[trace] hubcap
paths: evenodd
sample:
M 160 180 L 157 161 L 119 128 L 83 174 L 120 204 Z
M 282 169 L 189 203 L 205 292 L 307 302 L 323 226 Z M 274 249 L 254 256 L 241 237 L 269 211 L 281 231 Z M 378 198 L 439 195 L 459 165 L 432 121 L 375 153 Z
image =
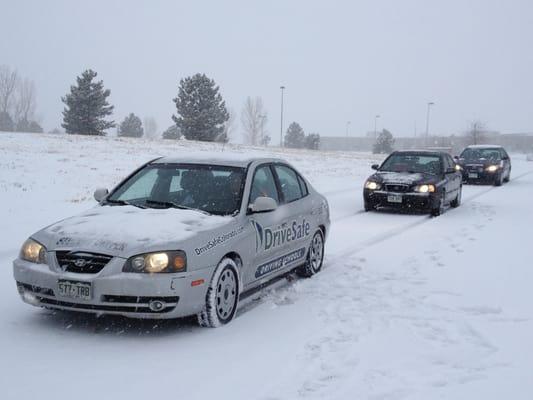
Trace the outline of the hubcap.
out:
M 232 270 L 228 268 L 229 269 L 224 270 L 218 280 L 216 291 L 216 306 L 217 314 L 220 319 L 224 320 L 230 317 L 234 309 L 236 300 L 237 286 L 235 275 Z
M 316 234 L 313 239 L 310 251 L 310 260 L 311 266 L 314 271 L 318 270 L 321 266 L 323 253 L 323 240 L 321 234 Z

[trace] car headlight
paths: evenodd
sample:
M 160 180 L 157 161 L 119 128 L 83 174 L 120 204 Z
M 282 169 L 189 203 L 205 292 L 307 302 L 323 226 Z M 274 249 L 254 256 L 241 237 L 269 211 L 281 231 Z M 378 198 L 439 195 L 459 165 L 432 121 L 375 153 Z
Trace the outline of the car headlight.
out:
M 187 261 L 185 252 L 181 251 L 167 251 L 165 252 L 159 252 L 142 254 L 129 258 L 126 262 L 123 269 L 124 272 L 151 273 L 173 273 L 186 271 Z
M 381 188 L 381 184 L 373 181 L 366 181 L 365 186 L 366 189 L 373 190 L 377 190 Z
M 458 164 L 455 165 L 455 170 L 457 171 L 461 171 L 463 168 Z
M 415 187 L 415 191 L 421 193 L 431 193 L 435 192 L 435 186 L 431 184 L 425 184 Z
M 486 168 L 486 171 L 491 172 L 495 172 L 499 169 L 499 165 L 491 165 Z
M 34 263 L 42 264 L 46 264 L 46 253 L 47 251 L 45 247 L 31 238 L 30 238 L 25 241 L 20 251 L 20 258 L 27 261 Z

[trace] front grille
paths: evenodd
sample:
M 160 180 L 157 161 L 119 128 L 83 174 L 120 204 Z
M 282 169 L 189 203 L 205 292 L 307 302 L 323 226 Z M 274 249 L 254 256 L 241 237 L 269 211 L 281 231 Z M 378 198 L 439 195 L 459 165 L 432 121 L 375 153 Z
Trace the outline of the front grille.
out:
M 409 191 L 410 187 L 409 185 L 403 184 L 385 184 L 385 187 L 386 191 L 391 192 L 404 193 Z
M 69 272 L 94 274 L 100 272 L 108 263 L 113 258 L 112 256 L 100 254 L 83 252 L 56 251 L 56 257 L 58 264 L 62 270 Z

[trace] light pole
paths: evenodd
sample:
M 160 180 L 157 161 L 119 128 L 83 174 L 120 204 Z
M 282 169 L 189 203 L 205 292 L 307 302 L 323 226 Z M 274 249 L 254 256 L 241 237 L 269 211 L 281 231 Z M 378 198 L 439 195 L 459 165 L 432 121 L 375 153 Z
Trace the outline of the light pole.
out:
M 281 116 L 280 121 L 281 119 L 280 128 L 280 147 L 283 147 L 283 111 L 284 105 L 284 92 L 285 86 L 280 86 L 281 92 Z
M 349 137 L 349 127 L 351 123 L 351 121 L 347 121 L 346 124 L 346 137 Z
M 374 121 L 374 137 L 376 141 L 377 139 L 377 121 L 380 117 L 380 115 L 376 115 Z
M 429 127 L 430 109 L 432 105 L 433 107 L 434 103 L 435 102 L 428 102 L 427 105 L 426 125 L 425 143 L 425 147 L 427 148 L 428 147 L 429 133 Z
M 266 145 L 269 144 L 265 142 L 264 129 L 265 119 L 266 121 L 267 116 L 265 115 L 259 115 L 260 123 L 260 145 L 268 146 Z

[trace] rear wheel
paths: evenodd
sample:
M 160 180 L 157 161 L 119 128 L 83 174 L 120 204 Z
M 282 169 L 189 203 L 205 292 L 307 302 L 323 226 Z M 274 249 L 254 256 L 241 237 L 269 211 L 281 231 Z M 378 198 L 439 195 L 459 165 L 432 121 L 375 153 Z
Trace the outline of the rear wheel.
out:
M 318 230 L 314 235 L 309 248 L 308 252 L 308 256 L 306 261 L 304 265 L 300 267 L 297 271 L 298 275 L 305 277 L 310 277 L 319 272 L 322 267 L 324 254 L 324 237 L 322 231 Z
M 198 315 L 198 321 L 200 326 L 207 327 L 218 327 L 228 323 L 235 317 L 239 299 L 239 290 L 238 269 L 235 261 L 229 258 L 224 258 L 219 264 L 214 274 L 206 294 L 206 302 L 203 309 Z

